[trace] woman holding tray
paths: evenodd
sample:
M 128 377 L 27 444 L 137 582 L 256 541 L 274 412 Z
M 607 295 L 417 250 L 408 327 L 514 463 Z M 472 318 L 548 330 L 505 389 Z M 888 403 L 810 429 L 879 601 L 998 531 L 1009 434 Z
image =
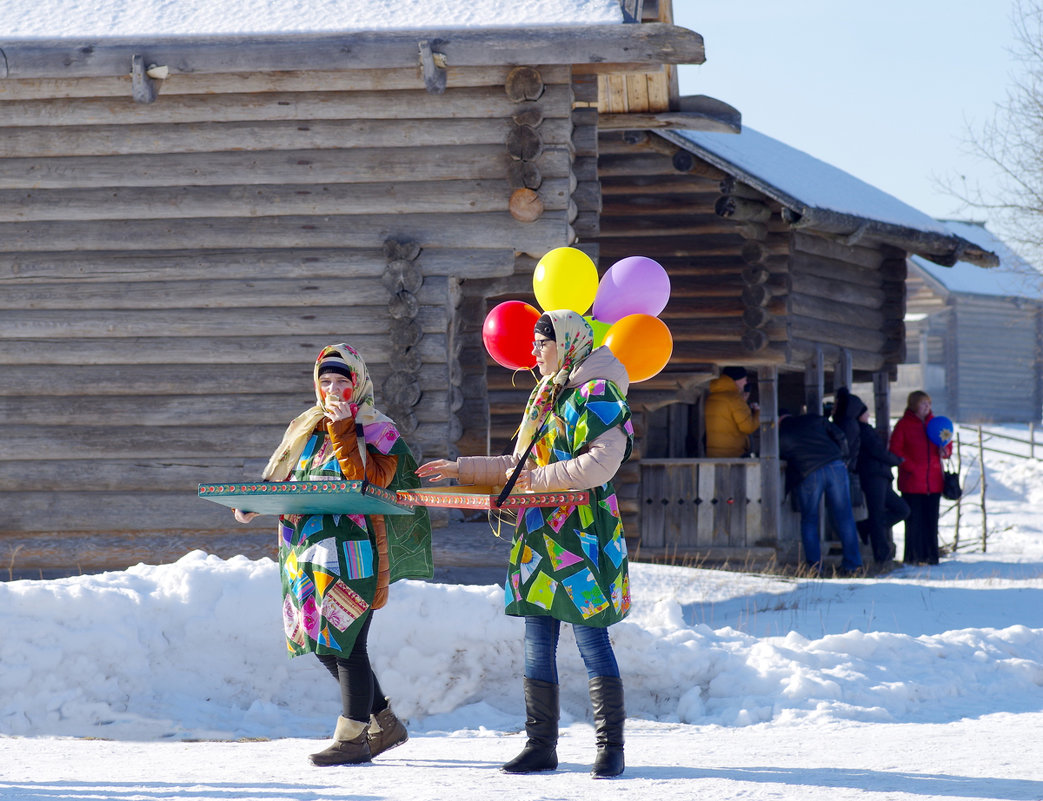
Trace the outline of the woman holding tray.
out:
M 526 773 L 556 769 L 559 699 L 556 651 L 561 622 L 571 623 L 586 668 L 594 715 L 597 752 L 592 773 L 597 778 L 620 775 L 624 770 L 623 729 L 625 718 L 622 681 L 606 628 L 626 616 L 630 606 L 628 562 L 617 500 L 611 480 L 632 449 L 633 429 L 625 394 L 629 384 L 626 370 L 607 347 L 592 349 L 593 334 L 585 319 L 571 310 L 545 312 L 535 325 L 533 349 L 542 378 L 527 402 L 513 455 L 429 461 L 416 474 L 435 480 L 455 478 L 462 484 L 501 485 L 516 473 L 516 489 L 542 492 L 589 489 L 589 504 L 520 510 L 505 587 L 506 614 L 525 618 L 525 658 L 524 685 L 527 743 L 520 754 L 502 767 L 508 773 Z
M 315 765 L 359 764 L 407 740 L 406 729 L 390 708 L 370 664 L 366 643 L 374 612 L 386 604 L 389 583 L 405 577 L 429 578 L 432 574 L 430 524 L 426 509 L 419 507 L 414 515 L 363 515 L 359 514 L 283 515 L 279 521 L 279 561 L 283 592 L 283 619 L 290 656 L 314 653 L 340 684 L 342 708 L 330 747 L 310 756 Z M 292 421 L 263 474 L 265 481 L 362 480 L 393 490 L 419 487 L 412 455 L 391 419 L 375 409 L 372 384 L 364 361 L 351 346 L 340 344 L 323 348 L 315 363 L 313 374 L 317 404 Z M 235 509 L 235 518 L 244 524 L 257 515 Z

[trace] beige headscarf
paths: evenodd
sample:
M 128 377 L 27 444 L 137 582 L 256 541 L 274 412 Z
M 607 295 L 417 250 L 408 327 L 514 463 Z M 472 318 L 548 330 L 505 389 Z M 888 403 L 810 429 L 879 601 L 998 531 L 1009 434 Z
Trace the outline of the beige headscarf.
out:
M 557 369 L 553 374 L 543 377 L 530 396 L 519 430 L 514 452 L 515 456 L 521 457 L 527 449 L 532 438 L 540 429 L 562 390 L 567 384 L 572 372 L 593 350 L 593 333 L 591 327 L 581 315 L 571 310 L 546 311 L 542 317 L 549 318 L 553 326 L 558 357 Z
M 313 369 L 314 386 L 317 403 L 293 420 L 288 427 L 280 444 L 271 457 L 262 475 L 263 480 L 283 481 L 291 475 L 308 441 L 325 414 L 323 403 L 325 399 L 319 385 L 320 368 L 324 362 L 337 365 L 348 372 L 352 381 L 351 405 L 356 425 L 361 425 L 359 449 L 364 465 L 366 457 L 366 444 L 374 445 L 381 453 L 388 453 L 400 436 L 393 421 L 375 408 L 372 382 L 364 361 L 354 348 L 344 343 L 325 347 L 319 353 Z

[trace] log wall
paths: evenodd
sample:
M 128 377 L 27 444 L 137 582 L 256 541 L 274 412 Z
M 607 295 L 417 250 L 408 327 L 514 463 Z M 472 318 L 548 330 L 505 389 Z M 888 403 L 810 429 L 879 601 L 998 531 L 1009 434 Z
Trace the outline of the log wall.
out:
M 416 69 L 175 75 L 159 83 L 159 97 L 149 105 L 133 102 L 130 78 L 0 80 L 0 451 L 0 563 L 14 571 L 121 567 L 139 560 L 168 561 L 197 546 L 224 555 L 274 553 L 270 522 L 238 529 L 225 508 L 196 498 L 196 483 L 256 476 L 289 419 L 312 403 L 311 363 L 321 346 L 345 340 L 358 348 L 371 368 L 378 404 L 396 418 L 419 456 L 451 453 L 460 439 L 486 435 L 485 387 L 469 367 L 482 344 L 465 299 L 481 297 L 516 269 L 516 253 L 540 254 L 572 241 L 579 192 L 585 213 L 596 213 L 599 195 L 574 175 L 573 86 L 569 67 L 449 68 L 445 93 L 429 93 Z
M 671 277 L 671 300 L 660 316 L 669 325 L 674 341 L 673 355 L 665 370 L 650 382 L 631 387 L 631 405 L 639 414 L 673 404 L 694 405 L 721 366 L 732 364 L 778 372 L 783 405 L 798 406 L 802 402 L 805 371 L 822 363 L 830 390 L 849 372 L 864 381 L 877 372 L 894 370 L 904 356 L 905 254 L 878 242 L 845 242 L 808 230 L 796 231 L 784 220 L 779 202 L 652 132 L 602 132 L 599 141 L 598 173 L 601 181 L 602 209 L 597 245 L 601 272 L 625 256 L 646 255 L 662 264 Z M 662 471 L 640 468 L 638 480 L 642 483 L 635 512 L 642 551 L 650 554 L 680 548 L 677 558 L 705 556 L 709 549 L 753 549 L 755 541 L 777 540 L 778 532 L 749 531 L 747 517 L 712 514 L 700 508 L 693 516 L 680 513 L 675 524 L 665 524 L 657 502 L 648 500 L 661 490 L 643 484 L 660 480 Z M 649 431 L 648 442 L 671 441 L 677 431 Z M 713 533 L 714 539 L 680 533 L 694 526 Z M 638 451 L 634 461 L 668 454 Z

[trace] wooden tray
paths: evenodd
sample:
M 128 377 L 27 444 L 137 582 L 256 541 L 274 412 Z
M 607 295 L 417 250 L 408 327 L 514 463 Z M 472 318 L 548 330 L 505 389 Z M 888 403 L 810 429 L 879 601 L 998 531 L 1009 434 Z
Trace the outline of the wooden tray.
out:
M 480 509 L 496 509 L 495 502 L 500 492 L 499 488 L 484 486 L 473 486 L 466 485 L 446 488 L 428 488 L 416 490 L 398 490 L 400 502 L 431 507 Z M 542 493 L 523 492 L 511 493 L 500 508 L 505 509 L 513 509 L 535 507 L 553 507 L 565 505 L 589 504 L 589 491 L 567 491 Z
M 366 514 L 407 515 L 414 513 L 416 504 L 405 504 L 395 493 L 362 481 L 331 480 L 327 481 L 303 481 L 209 484 L 198 484 L 198 497 L 229 507 L 265 514 Z

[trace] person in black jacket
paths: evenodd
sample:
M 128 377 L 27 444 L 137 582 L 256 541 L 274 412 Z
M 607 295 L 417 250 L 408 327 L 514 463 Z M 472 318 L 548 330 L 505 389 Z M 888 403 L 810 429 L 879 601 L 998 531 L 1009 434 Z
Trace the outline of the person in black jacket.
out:
M 841 387 L 836 390 L 835 399 L 832 415 L 832 421 L 844 434 L 848 444 L 848 452 L 845 463 L 850 473 L 856 473 L 860 450 L 861 440 L 861 430 L 859 424 L 859 418 L 867 409 L 865 403 L 856 395 L 851 394 L 847 387 Z
M 857 467 L 868 511 L 868 519 L 858 522 L 858 530 L 864 541 L 868 540 L 872 547 L 874 562 L 882 564 L 892 560 L 895 554 L 895 547 L 891 532 L 891 527 L 910 516 L 910 507 L 892 488 L 892 468 L 901 463 L 902 459 L 889 451 L 873 427 L 868 423 L 869 413 L 866 409 L 858 418 L 861 435 L 861 445 Z
M 779 440 L 780 458 L 786 461 L 786 493 L 793 492 L 801 515 L 801 533 L 806 563 L 816 576 L 822 573 L 819 521 L 819 504 L 824 495 L 827 509 L 841 541 L 843 552 L 840 574 L 847 575 L 857 573 L 862 566 L 858 537 L 852 513 L 849 479 L 845 462 L 848 451 L 847 439 L 839 428 L 820 415 L 808 414 L 793 416 L 780 409 Z

